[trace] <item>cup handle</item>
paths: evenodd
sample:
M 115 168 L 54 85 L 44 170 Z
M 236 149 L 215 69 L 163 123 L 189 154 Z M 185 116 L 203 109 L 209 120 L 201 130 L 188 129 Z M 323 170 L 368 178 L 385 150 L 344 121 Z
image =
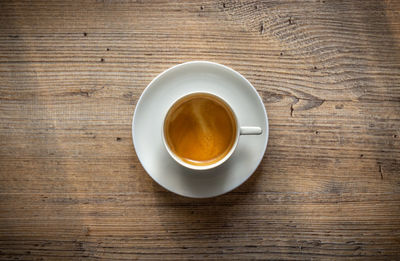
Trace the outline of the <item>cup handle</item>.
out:
M 262 133 L 262 129 L 259 127 L 250 127 L 244 126 L 246 127 L 240 127 L 240 135 L 261 135 Z

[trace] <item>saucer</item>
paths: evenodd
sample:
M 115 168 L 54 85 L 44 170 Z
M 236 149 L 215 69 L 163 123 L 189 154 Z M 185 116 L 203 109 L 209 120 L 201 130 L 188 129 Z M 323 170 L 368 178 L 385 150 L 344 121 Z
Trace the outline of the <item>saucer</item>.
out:
M 170 191 L 183 196 L 197 198 L 204 198 L 217 196 L 231 191 L 247 180 L 257 168 L 262 159 L 266 149 L 269 131 L 267 114 L 263 103 L 255 88 L 242 75 L 230 68 L 216 63 L 203 61 L 193 61 L 174 66 L 160 74 L 152 80 L 142 94 L 136 106 L 132 123 L 132 134 L 134 146 L 139 160 L 146 171 L 158 184 Z M 202 91 L 216 94 L 229 103 L 237 117 L 240 126 L 260 126 L 264 132 L 260 135 L 240 136 L 236 150 L 226 162 L 213 169 L 201 171 L 187 169 L 174 161 L 165 148 L 162 139 L 162 125 L 165 115 L 172 104 L 179 98 L 195 91 Z

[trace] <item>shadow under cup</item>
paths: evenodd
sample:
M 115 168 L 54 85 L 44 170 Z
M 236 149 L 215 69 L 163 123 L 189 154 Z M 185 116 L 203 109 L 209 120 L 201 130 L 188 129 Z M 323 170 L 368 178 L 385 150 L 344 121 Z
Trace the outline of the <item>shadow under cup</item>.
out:
M 192 169 L 209 169 L 217 166 L 223 163 L 233 152 L 237 144 L 239 133 L 238 123 L 235 114 L 229 105 L 221 98 L 213 94 L 200 92 L 202 93 L 193 93 L 180 98 L 169 109 L 165 117 L 163 127 L 163 140 L 168 152 L 179 164 Z

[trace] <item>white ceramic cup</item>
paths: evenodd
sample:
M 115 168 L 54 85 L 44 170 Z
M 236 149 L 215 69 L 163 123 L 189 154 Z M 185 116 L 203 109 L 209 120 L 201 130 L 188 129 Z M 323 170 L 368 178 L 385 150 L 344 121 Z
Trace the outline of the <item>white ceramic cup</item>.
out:
M 236 115 L 234 111 L 230 105 L 221 97 L 215 94 L 208 92 L 191 92 L 179 98 L 172 103 L 164 117 L 164 121 L 162 125 L 162 137 L 163 143 L 170 156 L 178 163 L 183 166 L 190 169 L 197 170 L 206 170 L 214 168 L 222 164 L 227 160 L 228 160 L 235 150 L 239 141 L 239 137 L 242 135 L 261 135 L 263 131 L 260 127 L 254 126 L 240 126 Z M 230 109 L 232 114 L 234 117 L 236 126 L 236 130 L 235 141 L 230 150 L 223 158 L 218 161 L 208 165 L 194 165 L 186 162 L 179 158 L 170 148 L 166 140 L 164 128 L 166 117 L 169 111 L 176 103 L 190 95 L 194 94 L 205 94 L 213 96 L 218 98 L 225 103 L 226 106 Z

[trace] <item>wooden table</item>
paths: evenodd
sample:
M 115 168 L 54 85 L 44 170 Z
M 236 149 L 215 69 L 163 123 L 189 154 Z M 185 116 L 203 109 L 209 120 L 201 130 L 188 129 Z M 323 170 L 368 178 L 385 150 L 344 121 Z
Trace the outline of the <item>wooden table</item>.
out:
M 332 1 L 161 1 L 100 0 L 90 1 L 0 1 L 0 260 L 64 260 L 199 259 L 306 259 L 363 260 L 400 259 L 400 1 Z M 137 100 L 152 78 L 173 65 L 192 60 L 207 60 L 225 64 L 240 72 L 253 83 L 263 100 L 269 115 L 270 137 L 267 151 L 261 164 L 250 180 L 232 192 L 216 198 L 198 200 L 180 197 L 161 188 L 143 170 L 132 146 L 131 121 Z

